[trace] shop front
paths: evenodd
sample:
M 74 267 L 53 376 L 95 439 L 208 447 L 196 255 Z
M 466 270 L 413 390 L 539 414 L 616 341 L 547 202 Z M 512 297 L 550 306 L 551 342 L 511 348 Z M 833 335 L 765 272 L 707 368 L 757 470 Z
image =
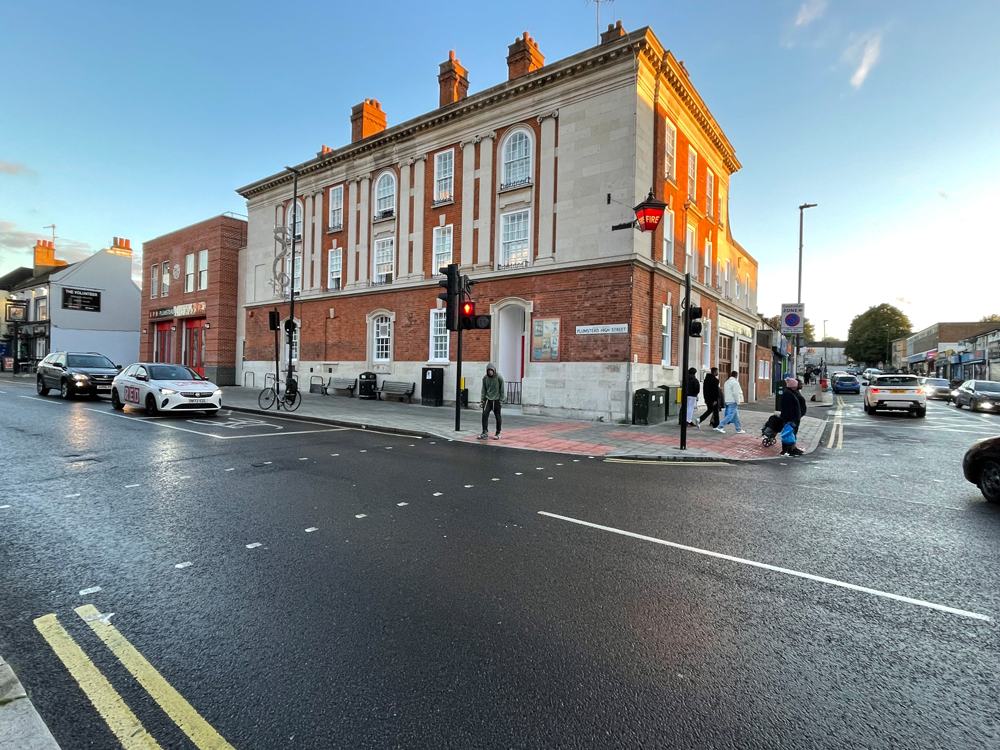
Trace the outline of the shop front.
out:
M 150 310 L 148 314 L 149 326 L 145 331 L 151 342 L 152 359 L 156 362 L 179 363 L 190 367 L 203 376 L 205 372 L 206 332 L 211 329 L 206 316 L 207 305 L 204 301 Z

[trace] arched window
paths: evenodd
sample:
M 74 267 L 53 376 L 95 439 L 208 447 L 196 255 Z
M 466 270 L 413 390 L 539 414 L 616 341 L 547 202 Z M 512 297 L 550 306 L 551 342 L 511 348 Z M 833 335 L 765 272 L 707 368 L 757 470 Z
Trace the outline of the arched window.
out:
M 286 226 L 293 229 L 296 241 L 302 240 L 302 231 L 304 208 L 302 202 L 299 201 L 293 205 L 290 205 L 287 210 L 287 215 Z
M 503 149 L 503 157 L 501 188 L 505 188 L 531 183 L 531 141 L 528 134 L 522 130 L 517 130 L 506 140 Z
M 392 324 L 389 316 L 382 315 L 374 319 L 373 324 L 373 362 L 387 362 L 391 361 L 392 349 Z
M 375 188 L 376 204 L 375 219 L 382 218 L 394 215 L 396 186 L 395 175 L 390 171 L 385 172 L 377 179 Z

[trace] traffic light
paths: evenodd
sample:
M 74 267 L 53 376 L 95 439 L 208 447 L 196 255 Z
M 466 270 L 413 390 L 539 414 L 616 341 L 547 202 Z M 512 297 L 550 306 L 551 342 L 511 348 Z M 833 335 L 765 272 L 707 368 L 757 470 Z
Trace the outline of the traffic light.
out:
M 475 303 L 470 301 L 465 301 L 461 304 L 460 325 L 461 328 L 467 330 L 475 328 Z
M 276 310 L 270 310 L 269 313 L 269 330 L 273 331 L 277 331 L 280 327 L 280 323 L 279 312 Z
M 703 315 L 702 307 L 692 306 L 689 309 L 689 316 L 688 320 L 689 324 L 688 333 L 690 338 L 700 338 L 702 333 L 702 324 L 701 319 Z
M 439 269 L 439 272 L 447 277 L 439 282 L 439 286 L 443 287 L 448 291 L 438 294 L 438 298 L 446 302 L 446 328 L 450 331 L 459 331 L 459 306 L 462 289 L 462 279 L 459 273 L 459 265 L 454 263 Z

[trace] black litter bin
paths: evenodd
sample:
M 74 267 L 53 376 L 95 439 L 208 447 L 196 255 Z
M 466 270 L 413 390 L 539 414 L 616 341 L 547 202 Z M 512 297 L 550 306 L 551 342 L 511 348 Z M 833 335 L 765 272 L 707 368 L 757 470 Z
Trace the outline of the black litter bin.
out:
M 775 410 L 780 410 L 781 406 L 782 398 L 785 391 L 786 385 L 784 380 L 780 380 L 777 384 L 775 392 Z
M 378 398 L 377 389 L 377 374 L 373 372 L 364 372 L 359 375 L 358 394 L 360 399 L 374 400 Z
M 421 386 L 421 404 L 425 406 L 430 406 L 439 407 L 443 405 L 443 382 L 444 372 L 443 368 L 435 367 L 425 367 L 422 369 Z
M 661 423 L 665 421 L 666 400 L 666 392 L 660 388 L 654 389 L 636 389 L 633 400 L 633 424 L 650 425 Z

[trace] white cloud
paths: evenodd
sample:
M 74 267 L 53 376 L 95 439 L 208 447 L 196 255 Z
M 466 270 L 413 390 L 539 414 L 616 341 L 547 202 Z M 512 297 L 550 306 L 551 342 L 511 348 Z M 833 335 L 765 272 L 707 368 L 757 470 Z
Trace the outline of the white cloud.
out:
M 21 163 L 11 162 L 0 160 L 0 174 L 5 174 L 15 176 L 33 176 L 37 174 L 34 170 Z
M 33 266 L 33 249 L 38 239 L 50 239 L 51 235 L 20 230 L 14 222 L 0 220 L 0 276 L 20 266 Z M 84 259 L 95 252 L 89 243 L 65 238 L 56 238 L 56 257 L 71 263 Z
M 863 84 L 871 70 L 879 59 L 881 51 L 882 32 L 869 32 L 849 45 L 842 55 L 842 61 L 853 66 L 857 66 L 850 80 L 852 86 L 859 88 Z
M 818 19 L 823 15 L 828 5 L 827 0 L 806 0 L 801 6 L 795 21 L 795 26 L 800 27 L 808 26 L 809 24 Z

